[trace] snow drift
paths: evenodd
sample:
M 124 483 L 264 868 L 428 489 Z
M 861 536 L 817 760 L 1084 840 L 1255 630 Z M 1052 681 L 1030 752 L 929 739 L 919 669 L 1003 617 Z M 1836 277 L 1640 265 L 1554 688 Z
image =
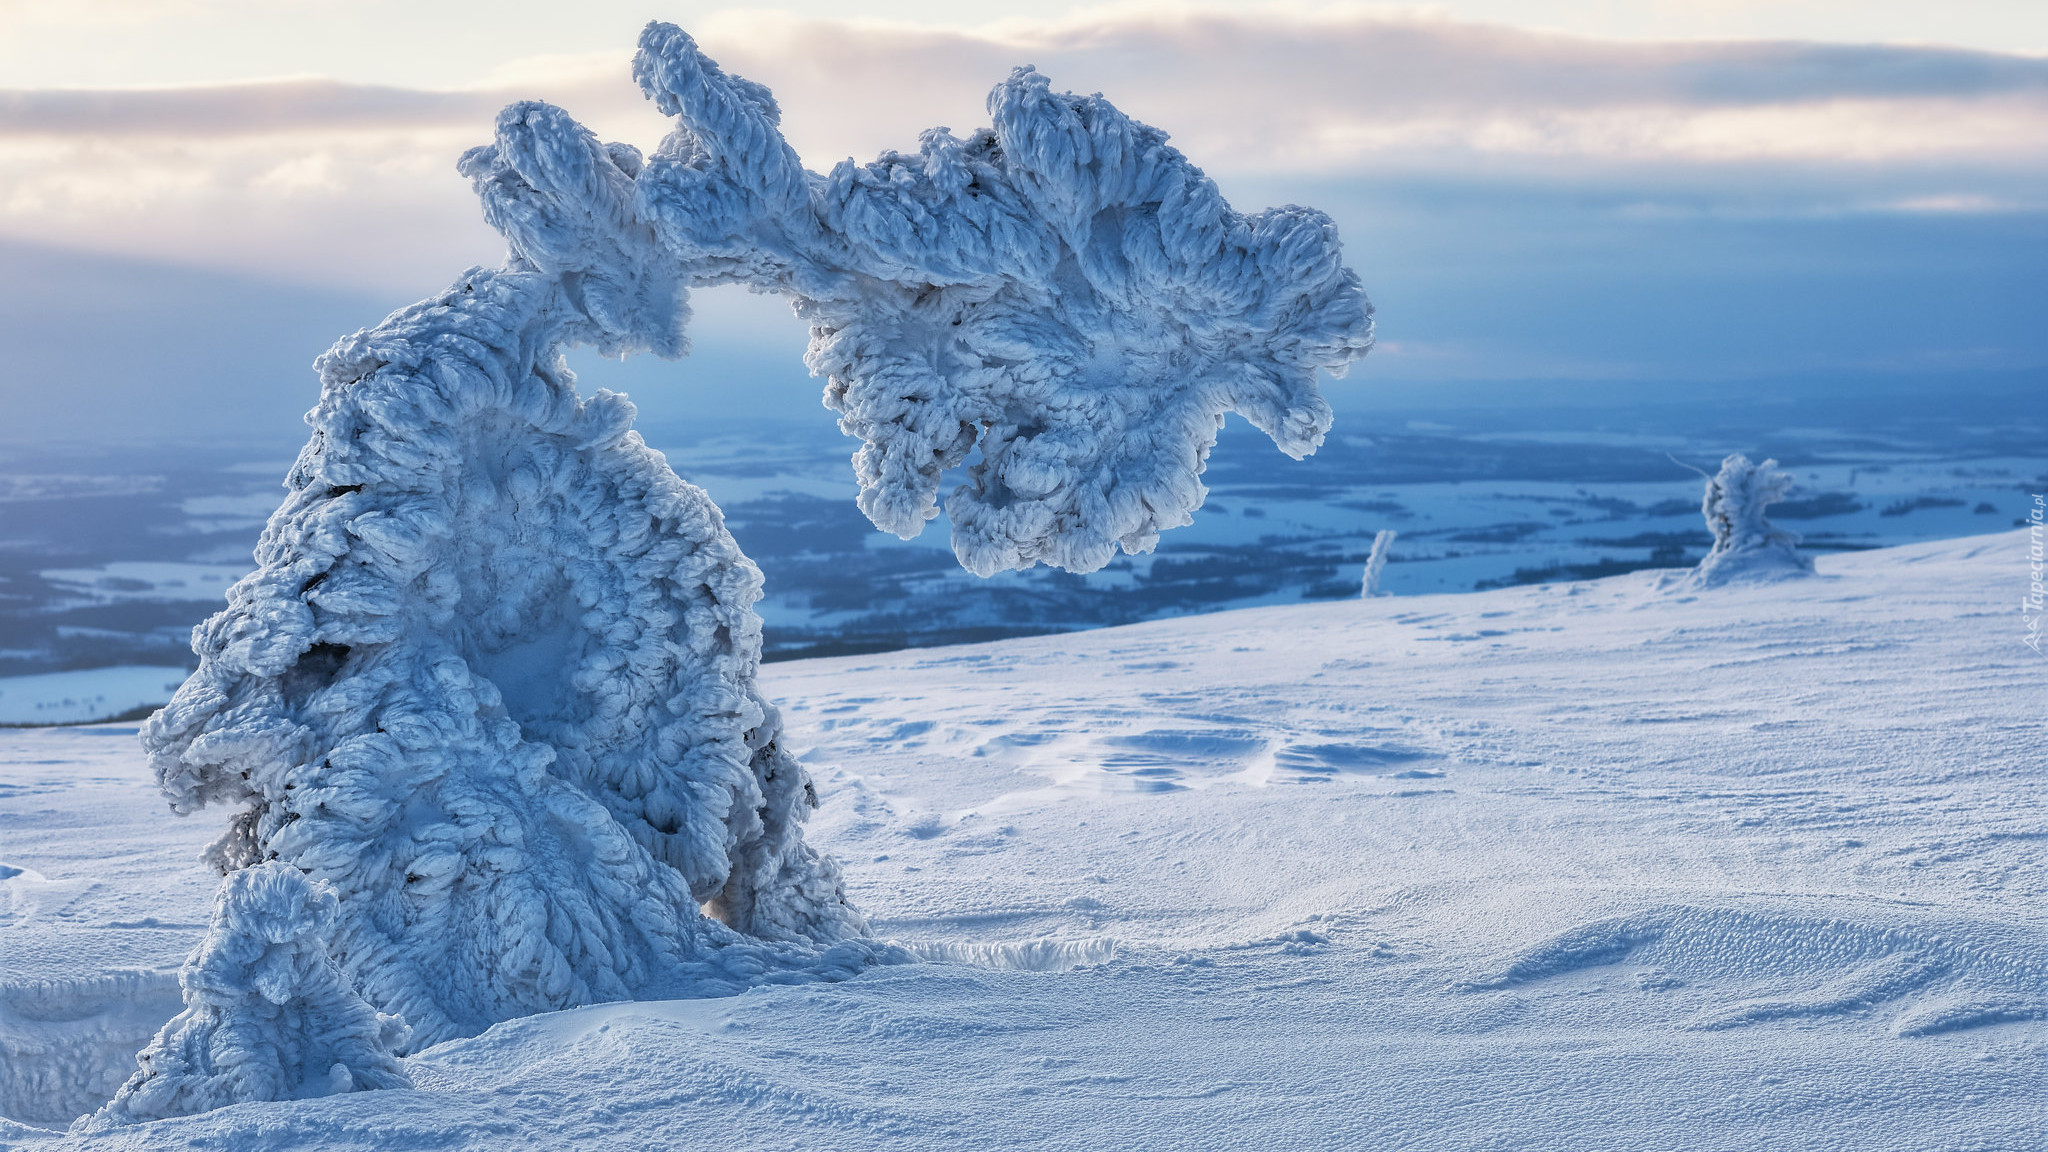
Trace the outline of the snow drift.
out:
M 610 392 L 579 397 L 561 353 L 581 344 L 610 355 L 683 353 L 689 286 L 733 282 L 786 294 L 814 326 L 810 361 L 861 449 L 862 506 L 879 525 L 908 535 L 936 514 L 941 473 L 964 465 L 969 482 L 948 499 L 958 556 L 978 573 L 1045 562 L 1087 571 L 1185 521 L 1205 494 L 1197 478 L 1225 411 L 1239 411 L 1296 457 L 1315 449 L 1330 421 L 1314 373 L 1339 370 L 1370 347 L 1370 309 L 1324 215 L 1293 207 L 1243 217 L 1156 131 L 1022 68 L 990 96 L 995 126 L 963 139 L 927 131 L 919 154 L 809 174 L 783 140 L 768 90 L 717 68 L 675 27 L 648 27 L 634 74 L 676 128 L 652 155 L 601 141 L 558 108 L 521 102 L 500 114 L 494 142 L 460 161 L 512 253 L 327 352 L 312 434 L 229 608 L 194 632 L 200 668 L 142 735 L 159 782 L 178 812 L 224 803 L 242 810 L 209 858 L 226 873 L 277 860 L 331 888 L 339 901 L 313 934 L 371 1007 L 403 1018 L 418 1045 L 460 1037 L 520 1015 L 603 1001 L 711 994 L 761 982 L 834 978 L 907 953 L 869 941 L 833 864 L 805 845 L 799 828 L 816 795 L 758 688 L 761 580 L 704 492 L 680 480 L 631 428 L 634 407 Z
M 69 1139 L 0 1121 L 0 1142 L 33 1149 L 828 1148 L 1047 1148 L 1603 1147 L 1816 1149 L 2038 1147 L 2048 1006 L 2048 920 L 2039 893 L 2047 798 L 2037 729 L 2012 720 L 2013 685 L 2038 680 L 2040 662 L 1999 610 L 2029 539 L 2018 532 L 1816 557 L 1819 577 L 1670 597 L 1645 574 L 1416 599 L 1299 603 L 978 646 L 774 664 L 763 671 L 795 741 L 816 749 L 824 805 L 804 834 L 844 860 L 855 901 L 934 964 L 881 971 L 847 985 L 755 989 L 737 998 L 604 1005 L 516 1020 L 405 1059 L 419 1089 L 240 1106 Z M 193 821 L 164 821 L 135 761 L 103 729 L 0 731 L 0 820 L 9 859 L 50 869 L 42 914 L 0 925 L 8 979 L 91 979 L 189 949 L 209 892 L 176 865 L 205 839 Z M 62 1004 L 17 998 L 58 1038 L 94 1026 Z M 127 931 L 145 901 L 164 926 Z

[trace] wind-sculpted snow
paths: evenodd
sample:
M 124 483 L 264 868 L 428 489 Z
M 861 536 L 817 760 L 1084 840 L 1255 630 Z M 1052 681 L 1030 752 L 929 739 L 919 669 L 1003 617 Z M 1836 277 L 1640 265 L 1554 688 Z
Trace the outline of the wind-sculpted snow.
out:
M 1702 1006 L 1685 1026 L 1718 1032 L 1777 1020 L 1826 1018 L 1883 1009 L 1890 1016 L 1893 1035 L 1918 1036 L 2048 1017 L 2038 943 L 2019 930 L 1997 933 L 1981 927 L 1964 940 L 1895 926 L 1876 928 L 1843 919 L 1815 919 L 1758 912 L 1679 907 L 1642 912 L 1581 925 L 1517 952 L 1484 978 L 1465 984 L 1471 990 L 1512 988 L 1614 965 L 1631 965 L 1638 987 L 1659 990 L 1690 986 L 1729 985 L 1728 994 Z
M 1773 458 L 1756 465 L 1741 454 L 1726 456 L 1717 475 L 1709 477 L 1701 509 L 1714 538 L 1712 548 L 1686 581 L 1688 587 L 1709 588 L 1739 579 L 1768 578 L 1809 574 L 1814 570 L 1811 559 L 1797 552 L 1798 535 L 1771 524 L 1764 516 L 1767 505 L 1784 501 L 1796 481 L 1790 474 L 1779 470 Z
M 867 444 L 857 459 L 864 509 L 877 524 L 909 536 L 936 514 L 941 472 L 965 465 L 969 483 L 948 499 L 960 560 L 980 574 L 1046 562 L 1085 572 L 1187 520 L 1205 495 L 1198 476 L 1226 411 L 1239 411 L 1297 458 L 1315 449 L 1331 420 L 1314 374 L 1341 370 L 1370 346 L 1370 310 L 1323 214 L 1291 207 L 1243 217 L 1154 130 L 1021 68 L 990 97 L 995 126 L 961 140 L 935 128 L 918 154 L 808 174 L 781 136 L 768 90 L 720 70 L 677 28 L 649 26 L 634 74 L 677 128 L 651 155 L 600 140 L 558 108 L 530 101 L 504 109 L 493 141 L 460 159 L 510 257 L 338 344 L 322 358 L 313 432 L 256 552 L 258 568 L 194 636 L 201 667 L 143 733 L 159 782 L 179 812 L 218 802 L 242 809 L 209 858 L 225 872 L 279 860 L 331 886 L 340 899 L 325 946 L 367 1001 L 433 1044 L 520 1015 L 603 1001 L 725 992 L 756 982 L 832 978 L 908 953 L 868 943 L 834 865 L 803 844 L 798 826 L 817 799 L 802 767 L 779 745 L 780 719 L 758 690 L 761 574 L 739 551 L 715 506 L 631 431 L 634 407 L 616 394 L 577 395 L 562 349 L 682 354 L 690 285 L 732 282 L 786 294 L 814 327 L 809 363 L 831 378 L 826 401 Z
M 79 1132 L 200 1112 L 237 1102 L 305 1099 L 351 1091 L 412 1086 L 396 1051 L 406 1043 L 406 1025 L 364 1003 L 328 954 L 326 942 L 336 920 L 338 903 L 332 890 L 275 861 L 235 872 L 218 893 L 208 933 L 179 975 L 187 1005 L 137 1057 L 141 1068 L 98 1113 L 79 1122 Z

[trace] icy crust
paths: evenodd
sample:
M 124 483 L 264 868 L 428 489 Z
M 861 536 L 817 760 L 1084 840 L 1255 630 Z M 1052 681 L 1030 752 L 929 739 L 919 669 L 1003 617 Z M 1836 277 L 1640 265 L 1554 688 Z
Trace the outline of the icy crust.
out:
M 779 717 L 753 687 L 760 651 L 759 572 L 737 549 L 716 507 L 630 431 L 633 406 L 610 392 L 579 400 L 559 352 L 561 336 L 598 326 L 557 278 L 541 271 L 473 271 L 448 291 L 341 342 L 319 362 L 325 391 L 283 504 L 261 536 L 255 572 L 230 590 L 230 607 L 194 632 L 200 668 L 142 734 L 154 771 L 176 810 L 223 802 L 245 809 L 211 855 L 224 871 L 278 858 L 332 885 L 340 898 L 331 952 L 374 1006 L 403 1016 L 423 1044 L 474 1033 L 502 1019 L 592 1002 L 724 991 L 757 980 L 843 975 L 877 955 L 869 945 L 817 950 L 864 933 L 832 865 L 803 844 L 798 825 L 816 801 L 803 769 L 778 745 Z
M 231 874 L 217 895 L 208 932 L 179 975 L 187 1008 L 165 1025 L 138 1057 L 140 1069 L 107 1105 L 74 1125 L 74 1133 L 101 1131 L 120 1125 L 202 1112 L 237 1102 L 305 1099 L 358 1090 L 411 1087 L 411 1081 L 396 1053 L 406 1043 L 405 1023 L 369 1006 L 329 956 L 325 942 L 336 922 L 338 903 L 332 890 L 275 861 Z
M 1764 514 L 1767 505 L 1784 501 L 1796 481 L 1792 475 L 1778 469 L 1774 458 L 1756 464 L 1740 453 L 1726 456 L 1718 473 L 1708 478 L 1701 509 L 1714 538 L 1711 549 L 1684 584 L 1691 588 L 1709 588 L 1736 580 L 1753 580 L 1812 574 L 1812 560 L 1797 551 L 1798 535 L 1769 523 Z
M 988 97 L 994 125 L 960 140 L 943 127 L 923 132 L 917 154 L 886 153 L 872 165 L 843 162 L 825 177 L 806 171 L 779 131 L 779 111 L 765 88 L 722 71 L 680 29 L 656 23 L 643 34 L 634 75 L 676 128 L 642 166 L 637 152 L 568 180 L 487 179 L 493 218 L 520 254 L 544 267 L 567 266 L 555 253 L 584 253 L 578 221 L 601 218 L 634 235 L 651 230 L 696 283 L 736 282 L 786 295 L 813 329 L 807 364 L 829 379 L 824 401 L 865 444 L 854 459 L 862 509 L 878 527 L 910 538 L 938 513 L 942 472 L 960 466 L 968 479 L 945 501 L 960 563 L 980 575 L 1044 562 L 1081 573 L 1153 546 L 1162 530 L 1186 524 L 1207 493 L 1198 479 L 1226 412 L 1239 412 L 1297 459 L 1316 450 L 1332 417 L 1315 384 L 1318 369 L 1340 374 L 1372 345 L 1371 309 L 1324 213 L 1290 206 L 1244 216 L 1155 129 L 1129 119 L 1101 97 L 1054 93 L 1046 76 L 1022 67 Z M 584 155 L 575 122 L 543 105 L 524 105 L 514 142 L 470 154 L 466 172 L 525 170 L 532 157 Z

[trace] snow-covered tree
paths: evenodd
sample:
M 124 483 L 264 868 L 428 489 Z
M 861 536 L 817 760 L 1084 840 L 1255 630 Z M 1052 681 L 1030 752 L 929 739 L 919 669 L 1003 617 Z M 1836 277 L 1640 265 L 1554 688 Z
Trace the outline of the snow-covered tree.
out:
M 1687 587 L 1708 588 L 1736 580 L 1807 574 L 1813 572 L 1812 560 L 1797 551 L 1798 535 L 1772 525 L 1764 516 L 1767 505 L 1783 501 L 1795 483 L 1795 477 L 1778 469 L 1774 458 L 1756 464 L 1740 453 L 1725 458 L 1718 473 L 1708 477 L 1701 509 L 1714 538 L 1712 548 L 1686 580 Z
M 1397 534 L 1394 530 L 1381 530 L 1376 535 L 1364 569 L 1361 590 L 1361 598 L 1371 598 L 1383 595 L 1379 585 L 1382 574 L 1389 557 L 1391 546 Z
M 139 1053 L 140 1068 L 107 1105 L 74 1126 L 77 1132 L 99 1131 L 123 1124 L 200 1112 L 243 1101 L 305 1099 L 357 1090 L 412 1086 L 396 1052 L 405 1044 L 407 1028 L 396 1016 L 379 1013 L 361 998 L 328 954 L 328 939 L 337 919 L 338 902 L 332 889 L 274 861 L 230 873 L 217 895 L 208 933 L 179 975 L 187 1006 Z
M 498 117 L 495 140 L 460 161 L 511 254 L 327 352 L 311 437 L 229 607 L 194 633 L 201 667 L 143 734 L 161 784 L 179 812 L 216 802 L 241 808 L 211 859 L 225 871 L 279 859 L 332 886 L 340 900 L 327 947 L 372 1006 L 404 1017 L 421 1044 L 462 1036 L 517 1015 L 606 1000 L 709 994 L 760 981 L 835 978 L 905 954 L 869 940 L 832 863 L 804 844 L 799 825 L 817 798 L 758 688 L 761 574 L 740 552 L 715 505 L 640 440 L 623 396 L 578 394 L 562 350 L 681 355 L 691 287 L 732 282 L 784 294 L 813 326 L 809 359 L 845 429 L 866 441 L 854 464 L 869 517 L 907 536 L 937 514 L 942 473 L 961 467 L 967 480 L 945 500 L 961 562 L 981 573 L 1045 562 L 1085 572 L 1183 522 L 1206 495 L 1197 478 L 1226 411 L 1239 411 L 1296 457 L 1317 447 L 1331 419 L 1314 377 L 1341 370 L 1371 345 L 1370 309 L 1324 215 L 1291 206 L 1244 217 L 1155 130 L 1021 68 L 990 96 L 994 126 L 961 139 L 935 128 L 917 152 L 811 174 L 783 140 L 768 90 L 717 68 L 681 30 L 656 23 L 643 34 L 634 75 L 676 128 L 651 155 L 598 139 L 557 107 L 516 103 Z

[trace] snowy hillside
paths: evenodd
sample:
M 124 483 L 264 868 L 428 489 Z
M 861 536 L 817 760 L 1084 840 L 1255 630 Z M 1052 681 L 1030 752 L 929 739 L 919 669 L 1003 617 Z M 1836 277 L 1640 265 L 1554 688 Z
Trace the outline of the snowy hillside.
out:
M 2037 1149 L 2048 1117 L 2048 916 L 2040 658 L 2023 645 L 2024 532 L 1820 557 L 1818 578 L 1677 595 L 1641 572 L 1593 582 L 1255 609 L 997 644 L 770 665 L 762 678 L 823 798 L 807 838 L 838 859 L 874 930 L 928 959 L 833 984 L 763 988 L 725 999 L 608 1005 L 516 1020 L 408 1058 L 414 1089 L 235 1107 L 77 1142 L 52 1132 L 112 1094 L 144 1040 L 179 1006 L 173 971 L 199 936 L 216 879 L 194 859 L 225 817 L 164 813 L 128 726 L 0 731 L 0 858 L 10 901 L 0 925 L 0 1114 L 0 1145 L 30 1148 L 972 1148 Z

